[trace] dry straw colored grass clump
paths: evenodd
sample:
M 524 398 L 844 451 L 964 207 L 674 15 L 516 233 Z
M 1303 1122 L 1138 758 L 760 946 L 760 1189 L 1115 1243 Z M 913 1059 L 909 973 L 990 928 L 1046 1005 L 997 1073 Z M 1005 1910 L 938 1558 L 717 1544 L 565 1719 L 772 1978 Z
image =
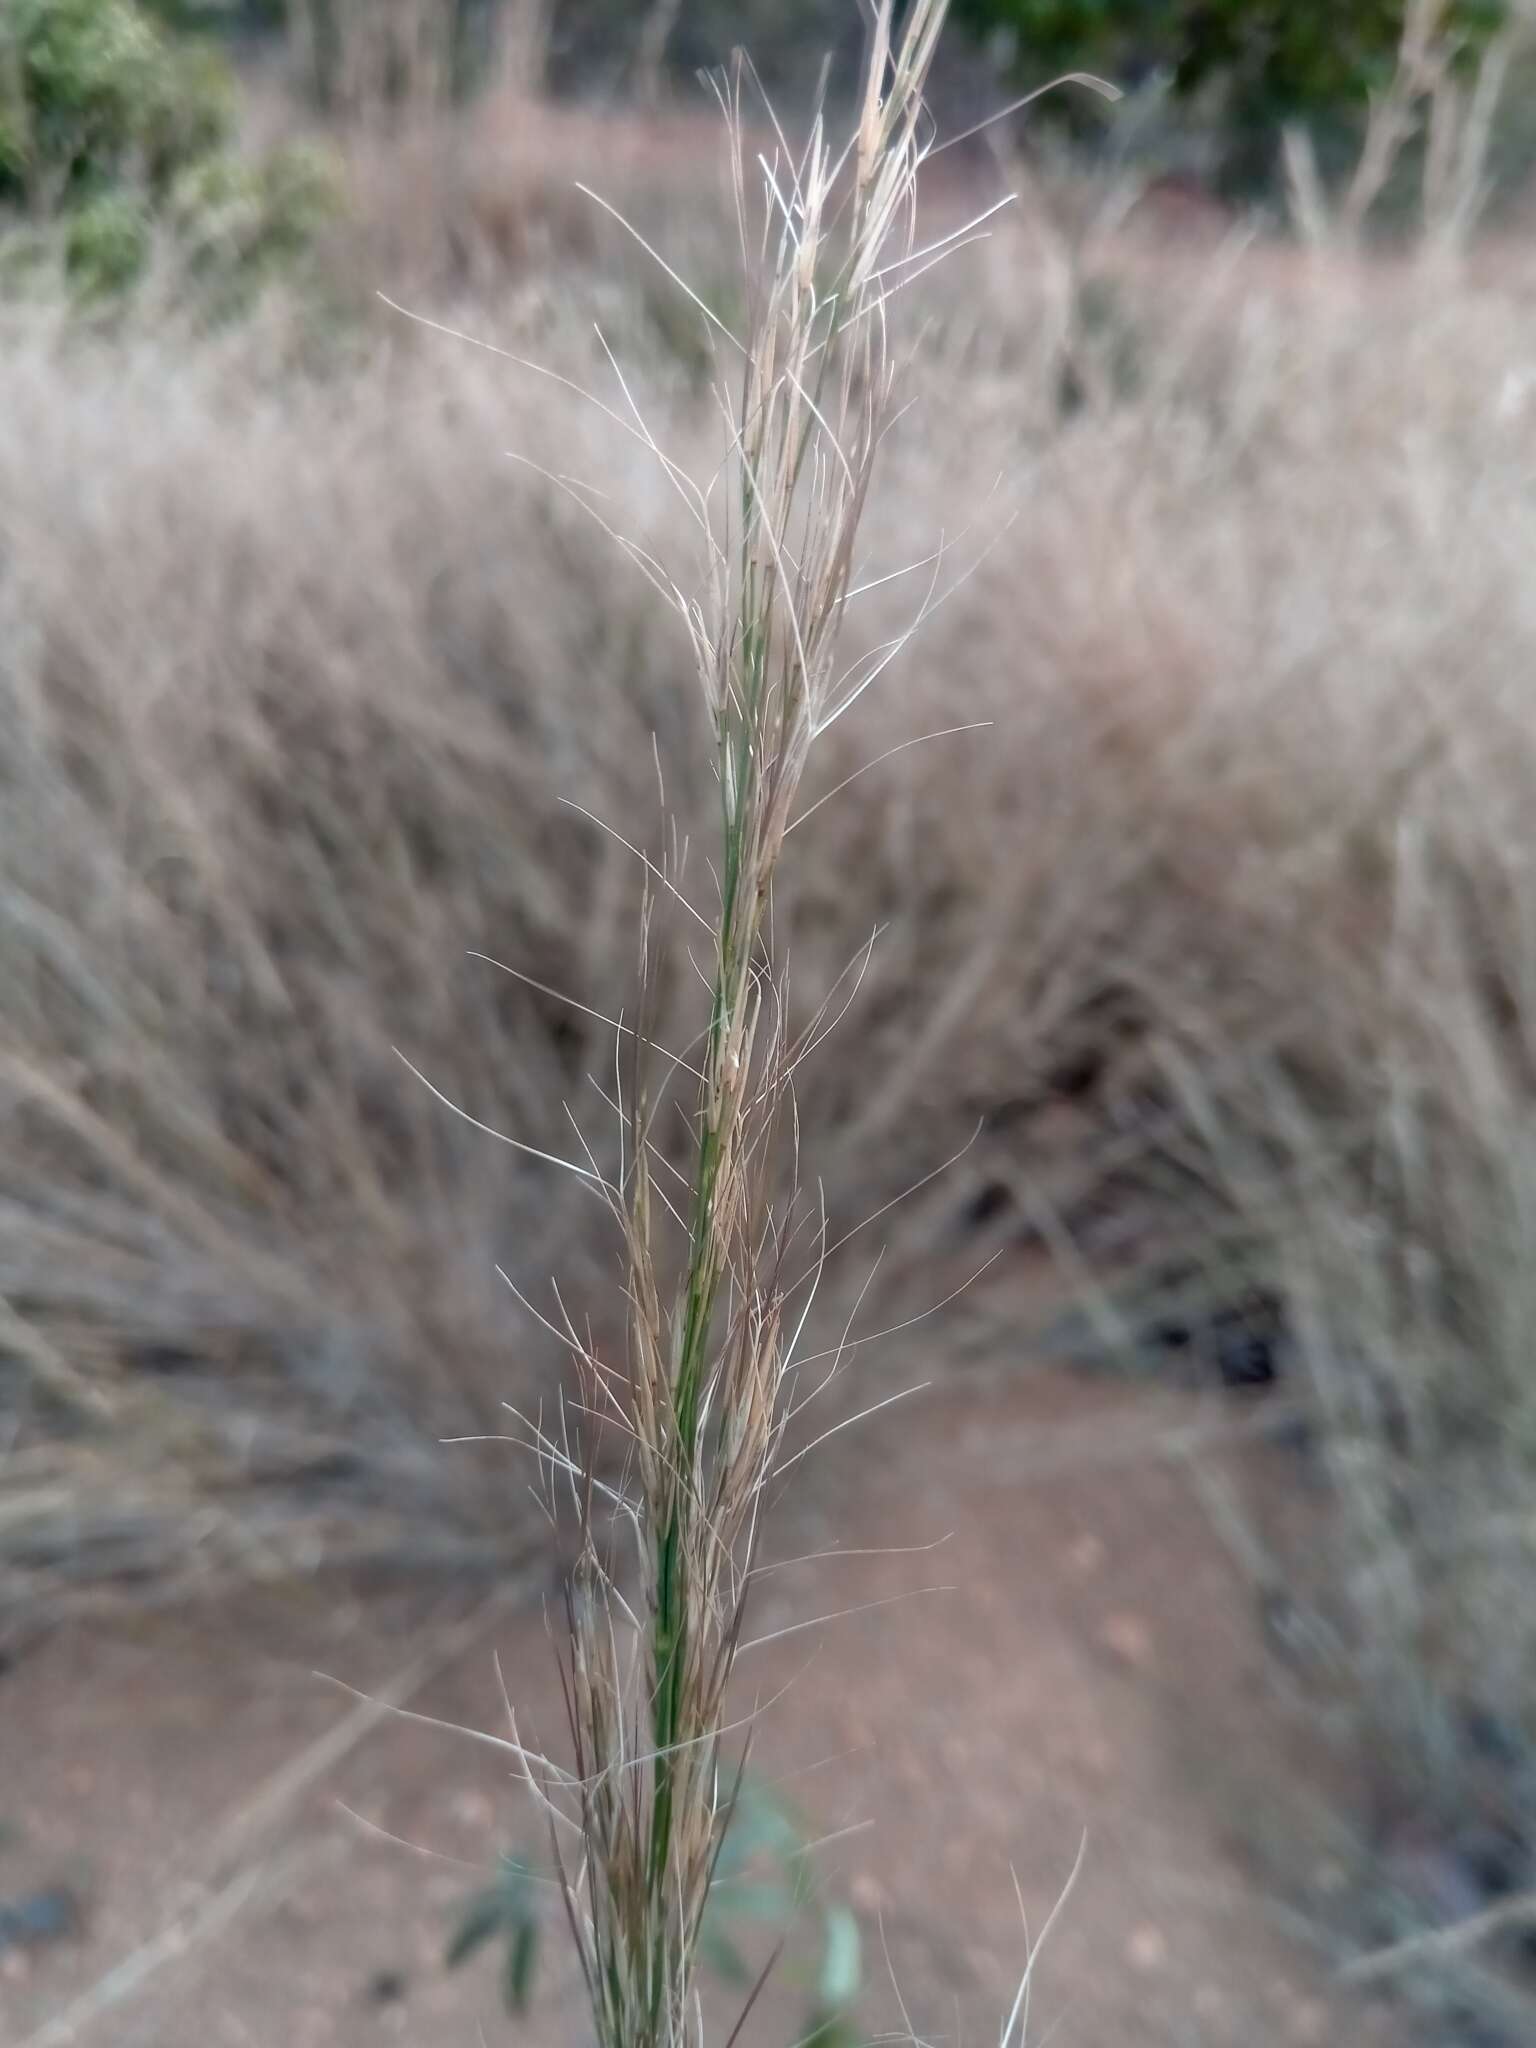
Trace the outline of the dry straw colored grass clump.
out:
M 914 1276 L 979 1190 L 1088 1261 L 1127 1341 L 1168 1266 L 1219 1304 L 1239 1282 L 1283 1301 L 1291 1392 L 1310 1410 L 1337 1504 L 1316 1592 L 1330 1660 L 1433 1804 L 1478 1803 L 1528 1840 L 1534 1799 L 1517 1762 L 1531 1753 L 1530 1512 L 1536 1409 L 1528 1352 L 1536 1016 L 1529 822 L 1536 799 L 1533 283 L 1517 252 L 1491 249 L 1434 269 L 1254 247 L 1198 257 L 1108 233 L 1068 250 L 1043 216 L 1002 218 L 958 266 L 912 286 L 912 410 L 891 423 L 854 570 L 926 557 L 978 520 L 996 543 L 925 627 L 921 658 L 897 662 L 811 755 L 802 805 L 884 757 L 795 830 L 772 916 L 795 973 L 786 1016 L 762 1010 L 754 1069 L 859 984 L 845 1022 L 795 1075 L 800 1173 L 851 1223 L 990 1128 L 959 1168 L 905 1206 L 903 1248 L 870 1290 L 898 1314 L 932 1297 Z M 605 479 L 605 515 L 659 563 L 692 560 L 698 528 L 643 441 L 506 362 L 381 316 L 339 378 L 294 374 L 249 330 L 187 350 L 153 331 L 59 339 L 30 314 L 12 319 L 0 413 L 0 1081 L 5 1099 L 0 1590 L 7 1612 L 334 1559 L 485 1558 L 542 1546 L 494 1453 L 438 1448 L 552 1388 L 559 1347 L 515 1313 L 494 1264 L 529 1294 L 558 1266 L 568 1302 L 612 1300 L 605 1211 L 568 1173 L 485 1140 L 410 1079 L 392 1048 L 480 1121 L 617 1179 L 612 1019 L 630 1002 L 636 845 L 665 865 L 656 764 L 696 881 L 720 817 L 689 635 L 548 472 Z M 599 211 L 589 244 L 552 246 L 507 287 L 454 271 L 419 307 L 624 399 L 587 317 L 596 311 L 648 428 L 688 476 L 712 473 L 720 422 L 698 372 L 704 312 L 664 313 Z M 692 1063 L 698 983 L 685 953 L 656 952 L 646 1030 Z M 848 614 L 850 663 L 902 633 L 933 562 L 913 580 L 870 588 Z M 688 276 L 729 276 L 731 193 L 710 213 L 690 176 Z M 1001 1266 L 971 1300 L 1022 1351 Z M 624 1356 L 623 1311 L 589 1340 L 598 1359 Z M 685 1127 L 660 1122 L 652 1140 L 685 1171 Z M 989 730 L 889 753 L 917 736 L 987 719 Z M 1073 1118 L 1059 1172 L 1047 1135 Z

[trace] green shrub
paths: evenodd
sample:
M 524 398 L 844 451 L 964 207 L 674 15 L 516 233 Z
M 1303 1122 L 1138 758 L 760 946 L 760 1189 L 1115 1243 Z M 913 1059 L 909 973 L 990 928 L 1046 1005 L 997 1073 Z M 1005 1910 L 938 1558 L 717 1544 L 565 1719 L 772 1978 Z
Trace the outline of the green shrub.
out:
M 20 178 L 33 197 L 60 198 L 83 183 L 96 184 L 121 177 L 131 167 L 149 110 L 158 103 L 164 47 L 155 25 L 129 0 L 12 0 L 8 32 L 13 97 L 19 102 L 14 120 Z
M 12 235 L 55 220 L 64 270 L 76 292 L 92 298 L 128 290 L 143 273 L 158 223 L 182 237 L 186 271 L 245 301 L 277 265 L 296 256 L 335 209 L 336 182 L 313 152 L 288 150 L 249 162 L 229 152 L 239 110 L 234 75 L 214 45 L 178 34 L 135 0 L 10 0 L 0 28 L 0 208 L 13 203 Z
M 167 216 L 182 264 L 219 311 L 238 310 L 273 273 L 298 261 L 339 207 L 339 188 L 329 160 L 315 148 L 292 144 L 255 161 L 222 154 L 208 157 L 181 173 L 169 196 Z
M 66 273 L 82 297 L 94 299 L 119 294 L 138 279 L 147 263 L 152 237 L 152 220 L 140 197 L 130 190 L 121 189 L 100 194 L 70 214 L 64 231 L 64 257 Z
M 1389 76 L 1405 30 L 1406 0 L 1359 0 L 1345 8 L 1333 0 L 1151 0 L 959 0 L 958 17 L 982 32 L 1011 32 L 1030 61 L 1049 66 L 1095 63 L 1167 69 L 1181 93 L 1198 90 L 1215 77 L 1237 82 L 1245 99 L 1276 117 L 1310 114 L 1358 100 Z M 1444 30 L 1473 48 L 1487 41 L 1508 18 L 1507 0 L 1446 0 Z
M 1228 175 L 1242 180 L 1272 166 L 1282 129 L 1289 121 L 1354 115 L 1392 74 L 1405 29 L 1405 0 L 1239 0 L 958 0 L 956 17 L 982 36 L 1006 36 L 1023 65 L 1042 73 L 1080 66 L 1099 68 L 1122 84 L 1164 74 L 1179 98 L 1210 94 L 1218 102 Z M 1508 0 L 1446 0 L 1439 32 L 1455 44 L 1468 64 L 1509 19 Z M 1070 117 L 1082 106 L 1076 96 L 1063 96 L 1058 105 Z
M 20 105 L 12 103 L 4 88 L 0 85 L 0 198 L 20 189 L 26 161 L 27 133 Z
M 219 53 L 207 44 L 194 42 L 168 47 L 153 79 L 143 112 L 140 138 L 146 174 L 153 185 L 161 188 L 181 171 L 222 148 L 233 135 L 238 108 L 235 78 Z

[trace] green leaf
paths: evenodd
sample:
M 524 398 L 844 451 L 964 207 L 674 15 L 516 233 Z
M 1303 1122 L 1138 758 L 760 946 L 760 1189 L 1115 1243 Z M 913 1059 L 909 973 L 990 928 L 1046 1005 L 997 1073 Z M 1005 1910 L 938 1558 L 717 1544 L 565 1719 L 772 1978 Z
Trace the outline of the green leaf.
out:
M 862 1976 L 860 1931 L 854 1915 L 847 1906 L 837 1905 L 827 1909 L 824 1919 L 823 1954 L 819 1984 L 820 2001 L 823 2008 L 836 2013 L 850 2006 L 858 1995 Z
M 537 1957 L 540 1922 L 529 1867 L 516 1857 L 503 1857 L 497 1881 L 470 1898 L 446 1952 L 446 1967 L 453 1968 L 493 1940 L 504 1940 L 506 1945 L 502 1966 L 503 1998 L 510 2012 L 521 2013 L 528 2005 Z
M 478 1893 L 470 1900 L 446 1950 L 445 1965 L 449 1968 L 457 1967 L 508 1926 L 507 1896 L 502 1887 L 496 1886 Z
M 530 1998 L 536 1962 L 539 1932 L 537 1922 L 530 1916 L 524 1918 L 517 1927 L 508 1946 L 503 1987 L 505 2004 L 511 2014 L 520 2015 L 526 2012 Z

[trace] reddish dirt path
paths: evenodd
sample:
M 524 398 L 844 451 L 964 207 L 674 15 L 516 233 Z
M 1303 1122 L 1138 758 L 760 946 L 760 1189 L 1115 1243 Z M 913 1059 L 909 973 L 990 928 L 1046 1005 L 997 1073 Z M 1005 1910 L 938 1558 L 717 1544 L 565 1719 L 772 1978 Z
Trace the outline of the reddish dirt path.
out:
M 1086 1867 L 1040 1966 L 1030 2034 L 1088 2048 L 1245 2048 L 1391 2039 L 1383 2017 L 1344 2009 L 1319 1958 L 1267 1893 L 1254 1853 L 1287 1806 L 1287 1757 L 1301 1749 L 1243 1585 L 1177 1464 L 1150 1454 L 1088 1467 L 1052 1450 L 1189 1417 L 1187 1403 L 1040 1374 L 906 1402 L 827 1446 L 817 1478 L 780 1518 L 776 1555 L 949 1540 L 934 1553 L 822 1560 L 765 1579 L 757 1631 L 929 1585 L 952 1586 L 782 1639 L 759 1653 L 762 1697 L 799 1678 L 762 1725 L 757 1767 L 785 1781 L 820 1830 L 856 1829 L 827 1852 L 828 1879 L 858 1906 L 870 1962 L 865 2018 L 877 2030 L 902 2023 L 879 1950 L 879 1921 L 915 2028 L 929 2040 L 993 2039 L 1023 1953 L 1009 1864 L 1038 1928 L 1088 1834 Z M 89 1907 L 86 1933 L 0 1975 L 0 2036 L 14 2048 L 268 2048 L 363 2048 L 376 2043 L 562 2042 L 586 2038 L 568 1969 L 547 1970 L 534 2020 L 509 2030 L 489 1966 L 445 1976 L 438 1960 L 453 1904 L 500 1848 L 535 1836 L 498 1754 L 422 1725 L 388 1720 L 221 1861 L 236 1887 L 185 1948 L 70 2036 L 45 2025 L 164 1926 L 187 1876 L 206 1866 L 217 1826 L 347 1712 L 351 1702 L 312 1676 L 317 1665 L 364 1688 L 381 1684 L 442 1626 L 419 1594 L 332 1607 L 311 1596 L 249 1602 L 243 1612 L 75 1632 L 37 1650 L 0 1683 L 4 1762 L 0 1894 L 63 1876 L 79 1885 Z M 487 1729 L 501 1725 L 491 1648 L 536 1735 L 557 1725 L 549 1652 L 536 1604 L 504 1615 L 431 1680 L 418 1706 Z M 745 2040 L 792 2041 L 800 2006 L 786 1994 L 755 2013 Z M 368 1992 L 381 1971 L 399 1974 L 399 1995 L 381 2003 Z M 369 1835 L 337 1802 L 424 1853 Z

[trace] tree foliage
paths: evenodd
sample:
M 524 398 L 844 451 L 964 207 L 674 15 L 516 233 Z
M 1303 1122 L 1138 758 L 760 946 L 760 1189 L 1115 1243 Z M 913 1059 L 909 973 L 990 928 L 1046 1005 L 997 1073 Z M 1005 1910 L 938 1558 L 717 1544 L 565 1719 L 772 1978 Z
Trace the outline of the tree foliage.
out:
M 1163 71 L 1182 95 L 1216 85 L 1227 95 L 1234 117 L 1274 126 L 1298 116 L 1329 112 L 1362 100 L 1390 75 L 1404 30 L 1405 0 L 1213 0 L 956 0 L 956 16 L 982 35 L 1006 34 L 1029 66 L 1056 69 L 1091 63 L 1124 80 Z M 1446 0 L 1443 29 L 1473 54 L 1508 18 L 1507 0 Z

